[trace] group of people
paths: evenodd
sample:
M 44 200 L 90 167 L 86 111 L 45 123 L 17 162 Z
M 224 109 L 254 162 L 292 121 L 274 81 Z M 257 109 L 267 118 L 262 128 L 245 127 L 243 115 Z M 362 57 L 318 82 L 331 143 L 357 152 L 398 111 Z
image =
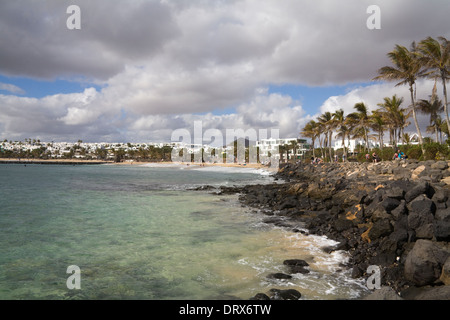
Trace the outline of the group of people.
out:
M 397 150 L 393 157 L 393 160 L 403 160 L 407 159 L 407 156 L 401 150 Z M 374 152 L 372 155 L 372 160 L 375 164 L 376 163 L 381 161 L 381 158 Z M 370 157 L 371 158 L 369 154 L 366 154 L 366 160 L 369 161 L 370 161 Z
M 407 159 L 407 157 L 404 153 L 399 150 L 394 154 L 393 159 L 394 160 L 402 160 Z
M 315 164 L 324 163 L 323 159 L 319 157 L 311 157 L 311 164 Z

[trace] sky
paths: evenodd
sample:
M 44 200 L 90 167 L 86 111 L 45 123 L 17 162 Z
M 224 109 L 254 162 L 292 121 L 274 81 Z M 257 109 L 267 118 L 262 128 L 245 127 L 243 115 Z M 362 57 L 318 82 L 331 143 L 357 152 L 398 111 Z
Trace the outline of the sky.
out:
M 404 108 L 410 104 L 408 87 L 395 87 L 395 83 L 373 82 L 378 69 L 390 64 L 386 54 L 398 44 L 408 46 L 429 36 L 450 38 L 450 2 L 446 0 L 226 0 L 16 0 L 0 2 L 0 139 L 21 140 L 28 138 L 44 141 L 127 142 L 171 142 L 176 129 L 185 129 L 193 133 L 194 123 L 201 120 L 202 130 L 277 130 L 281 138 L 299 137 L 299 133 L 306 123 L 326 111 L 344 110 L 346 114 L 351 113 L 356 102 L 365 102 L 371 111 L 388 96 L 398 95 L 405 98 Z M 428 80 L 420 80 L 417 84 L 417 99 L 427 99 L 434 83 Z M 380 29 L 369 29 L 367 23 L 377 17 Z M 371 5 L 379 6 L 379 17 L 367 10 Z M 80 10 L 79 17 L 67 8 L 76 4 Z M 429 119 L 421 115 L 420 122 L 424 131 Z M 68 28 L 75 21 L 79 22 L 79 29 Z M 442 88 L 438 84 L 438 93 L 442 96 Z

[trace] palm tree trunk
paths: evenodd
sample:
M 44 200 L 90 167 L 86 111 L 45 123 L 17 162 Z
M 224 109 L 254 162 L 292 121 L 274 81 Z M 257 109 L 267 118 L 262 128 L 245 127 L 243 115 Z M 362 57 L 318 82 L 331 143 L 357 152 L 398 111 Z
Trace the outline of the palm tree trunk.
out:
M 315 139 L 316 138 L 312 139 L 312 143 L 313 153 L 313 157 L 316 158 L 315 155 Z
M 446 82 L 445 75 L 443 71 L 441 71 L 441 73 L 443 85 L 444 102 L 444 110 L 446 118 L 446 122 L 449 129 L 450 127 L 450 121 L 448 113 L 448 100 L 447 95 Z
M 436 122 L 435 123 L 435 127 L 434 125 L 436 139 L 436 143 L 439 143 L 438 127 L 438 126 Z
M 416 111 L 416 105 L 414 97 L 414 90 L 412 85 L 410 85 L 410 89 L 412 105 L 412 110 L 414 122 L 417 130 L 419 140 L 419 144 L 420 144 L 422 150 L 422 154 L 425 154 L 425 152 L 423 144 L 423 140 L 419 125 L 417 120 Z
M 364 137 L 366 150 L 369 151 L 368 136 L 368 135 L 366 127 L 364 127 Z
M 344 156 L 343 162 L 345 162 L 345 159 L 347 159 L 347 153 L 345 143 L 345 132 L 343 135 L 342 141 Z
M 330 129 L 329 134 L 329 145 L 328 143 L 329 150 L 330 162 L 332 162 L 332 149 L 331 144 L 332 136 L 332 132 Z

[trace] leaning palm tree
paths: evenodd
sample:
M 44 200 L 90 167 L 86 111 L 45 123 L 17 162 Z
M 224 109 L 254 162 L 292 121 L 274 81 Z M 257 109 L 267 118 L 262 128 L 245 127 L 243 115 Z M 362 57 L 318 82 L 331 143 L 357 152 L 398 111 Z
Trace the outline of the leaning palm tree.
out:
M 394 50 L 388 53 L 388 57 L 389 57 L 394 66 L 385 66 L 378 70 L 379 76 L 375 77 L 374 80 L 400 81 L 395 86 L 405 85 L 409 85 L 409 87 L 411 98 L 411 103 L 412 113 L 418 136 L 419 141 L 423 154 L 425 153 L 423 145 L 423 140 L 416 114 L 416 105 L 415 94 L 416 96 L 415 86 L 417 78 L 422 75 L 422 69 L 423 65 L 419 59 L 417 54 L 417 50 L 414 42 L 413 42 L 409 51 L 405 46 L 396 45 Z
M 418 47 L 421 61 L 426 68 L 426 73 L 424 74 L 430 78 L 440 78 L 443 86 L 444 104 L 444 109 L 445 119 L 449 128 L 450 126 L 450 121 L 448 113 L 448 101 L 447 96 L 446 81 L 450 79 L 450 41 L 443 37 L 439 37 L 438 40 L 429 37 L 420 42 Z

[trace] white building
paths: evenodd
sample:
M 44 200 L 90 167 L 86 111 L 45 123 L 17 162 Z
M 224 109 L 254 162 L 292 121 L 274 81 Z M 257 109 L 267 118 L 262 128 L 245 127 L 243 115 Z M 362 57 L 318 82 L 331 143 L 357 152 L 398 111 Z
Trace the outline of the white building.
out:
M 349 153 L 353 153 L 357 151 L 357 147 L 360 145 L 364 147 L 366 145 L 364 140 L 362 139 L 345 139 L 344 143 Z M 334 149 L 335 151 L 339 149 L 343 149 L 342 139 L 335 140 Z M 378 146 L 374 144 L 374 142 L 369 140 L 368 145 L 369 143 L 369 148 L 374 148 Z
M 294 143 L 296 143 L 296 152 L 294 156 L 294 149 L 288 150 L 283 152 L 284 160 L 287 153 L 289 159 L 296 158 L 300 157 L 305 154 L 305 152 L 309 150 L 309 146 L 306 142 L 306 140 L 294 138 L 280 139 L 276 139 L 272 138 L 270 139 L 262 139 L 256 142 L 256 147 L 259 148 L 259 154 L 262 155 L 269 155 L 269 154 L 277 159 L 280 159 L 280 146 L 290 146 Z

